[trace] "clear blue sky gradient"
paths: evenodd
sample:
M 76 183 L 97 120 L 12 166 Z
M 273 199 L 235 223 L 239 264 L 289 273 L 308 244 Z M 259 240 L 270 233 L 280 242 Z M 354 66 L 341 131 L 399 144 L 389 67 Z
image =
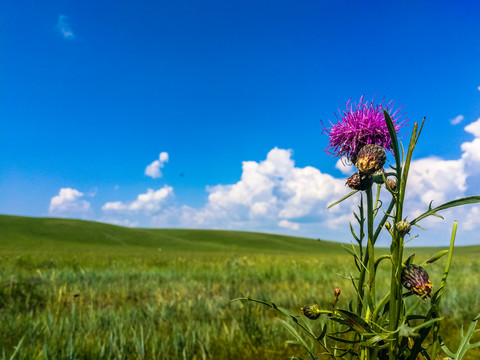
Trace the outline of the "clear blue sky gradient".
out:
M 337 160 L 326 155 L 327 138 L 322 133 L 321 119 L 327 123 L 349 98 L 356 100 L 362 95 L 393 100 L 406 111 L 411 124 L 427 115 L 427 123 L 414 157 L 421 158 L 434 155 L 446 160 L 458 159 L 462 156 L 461 144 L 474 138 L 463 128 L 480 118 L 480 2 L 428 1 L 407 2 L 355 1 L 55 1 L 22 1 L 3 2 L 0 21 L 0 213 L 33 216 L 49 216 L 49 201 L 63 188 L 78 189 L 91 204 L 92 212 L 88 219 L 102 220 L 102 205 L 115 201 L 130 202 L 149 188 L 158 189 L 167 184 L 174 189 L 176 206 L 203 207 L 207 201 L 207 187 L 238 183 L 242 174 L 242 161 L 263 161 L 272 148 L 292 149 L 296 168 L 312 166 L 337 178 L 346 177 L 334 167 Z M 162 168 L 163 177 L 154 179 L 144 175 L 145 167 L 157 158 L 160 152 L 168 152 L 170 161 Z M 318 229 L 298 233 L 303 236 L 335 238 L 335 233 Z M 243 229 L 295 234 L 294 230 L 251 228 Z M 74 35 L 65 37 L 60 30 L 63 23 Z M 462 114 L 465 119 L 457 126 L 449 121 Z M 465 194 L 480 193 L 480 188 L 471 185 Z M 138 226 L 152 226 L 145 217 Z M 480 243 L 480 239 L 469 239 L 463 243 Z

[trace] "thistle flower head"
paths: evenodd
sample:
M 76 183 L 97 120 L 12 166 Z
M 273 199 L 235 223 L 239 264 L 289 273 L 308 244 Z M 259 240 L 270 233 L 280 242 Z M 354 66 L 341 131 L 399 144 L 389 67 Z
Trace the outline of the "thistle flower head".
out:
M 386 103 L 383 101 L 376 105 L 374 100 L 367 102 L 362 95 L 358 103 L 353 103 L 349 100 L 346 104 L 346 110 L 342 111 L 339 110 L 339 115 L 335 114 L 338 121 L 329 128 L 324 129 L 329 138 L 329 144 L 326 151 L 333 156 L 344 157 L 355 164 L 357 154 L 364 145 L 371 144 L 375 144 L 386 150 L 391 150 L 392 142 L 384 117 L 383 108 L 389 113 L 397 133 L 401 127 L 406 123 L 402 120 L 403 114 L 399 114 L 400 108 L 393 111 L 394 102 L 390 102 Z
M 415 265 L 411 265 L 407 266 L 402 270 L 401 281 L 403 286 L 417 295 L 421 296 L 426 295 L 430 298 L 433 286 L 429 279 L 429 276 L 426 270 L 420 266 Z

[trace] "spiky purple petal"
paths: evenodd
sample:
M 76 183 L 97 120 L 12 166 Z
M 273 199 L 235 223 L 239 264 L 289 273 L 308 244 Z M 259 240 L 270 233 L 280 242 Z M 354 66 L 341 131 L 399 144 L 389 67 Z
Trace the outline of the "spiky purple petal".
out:
M 385 121 L 383 110 L 384 108 L 389 113 L 397 133 L 401 127 L 405 125 L 405 121 L 399 121 L 403 114 L 399 115 L 400 108 L 392 113 L 394 103 L 390 102 L 386 103 L 383 101 L 376 105 L 374 99 L 368 103 L 362 95 L 358 103 L 353 103 L 349 100 L 346 104 L 346 110 L 342 111 L 339 110 L 340 119 L 336 116 L 338 121 L 329 128 L 325 130 L 330 139 L 328 147 L 326 151 L 333 156 L 344 157 L 354 163 L 359 150 L 366 144 L 374 144 L 380 146 L 386 150 L 391 150 L 392 142 Z

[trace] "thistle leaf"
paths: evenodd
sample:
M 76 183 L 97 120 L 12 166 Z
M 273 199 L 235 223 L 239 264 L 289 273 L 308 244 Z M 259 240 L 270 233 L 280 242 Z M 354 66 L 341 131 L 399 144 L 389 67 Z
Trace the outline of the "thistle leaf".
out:
M 419 221 L 427 217 L 432 215 L 441 217 L 435 212 L 458 206 L 469 204 L 479 203 L 480 201 L 480 196 L 472 196 L 468 197 L 462 198 L 445 203 L 435 208 L 431 208 L 431 204 L 430 203 L 429 210 L 427 211 L 410 222 L 411 225 L 413 225 Z
M 470 343 L 471 338 L 475 333 L 480 331 L 475 329 L 478 322 L 480 318 L 480 314 L 478 314 L 476 318 L 472 321 L 465 335 L 463 333 L 463 326 L 460 335 L 460 343 L 456 353 L 454 354 L 444 345 L 442 340 L 439 336 L 439 340 L 443 351 L 454 359 L 457 360 L 461 360 L 466 353 L 470 350 L 474 348 L 480 347 L 480 342 Z
M 427 264 L 430 264 L 436 261 L 442 257 L 450 252 L 450 250 L 442 250 L 433 256 L 423 264 L 421 265 L 424 266 Z
M 351 192 L 339 200 L 331 204 L 326 208 L 329 209 L 334 206 L 340 203 L 348 198 L 358 192 L 358 190 L 355 190 Z
M 387 127 L 392 141 L 391 145 L 394 153 L 395 160 L 396 166 L 400 166 L 401 162 L 399 149 L 397 136 L 395 127 L 391 118 L 387 111 L 384 109 L 383 111 Z M 398 173 L 398 168 L 397 170 L 397 175 Z

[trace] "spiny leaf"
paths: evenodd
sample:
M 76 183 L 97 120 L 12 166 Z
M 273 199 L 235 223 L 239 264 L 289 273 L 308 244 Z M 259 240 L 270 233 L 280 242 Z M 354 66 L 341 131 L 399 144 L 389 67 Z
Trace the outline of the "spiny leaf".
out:
M 480 196 L 471 196 L 469 197 L 461 198 L 456 200 L 450 201 L 432 209 L 430 203 L 429 210 L 427 211 L 410 222 L 411 225 L 413 225 L 417 222 L 427 217 L 432 215 L 441 217 L 440 215 L 436 214 L 436 212 L 450 208 L 468 204 L 480 203 Z

